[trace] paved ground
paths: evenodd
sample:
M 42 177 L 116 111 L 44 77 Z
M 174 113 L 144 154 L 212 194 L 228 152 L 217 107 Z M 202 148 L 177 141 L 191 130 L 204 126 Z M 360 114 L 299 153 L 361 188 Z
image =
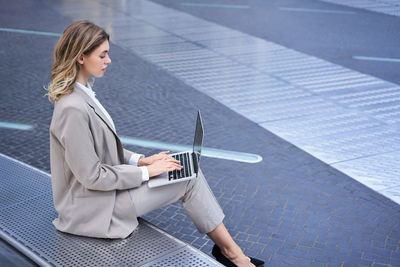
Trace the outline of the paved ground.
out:
M 371 56 L 387 58 L 400 58 L 400 53 L 398 46 L 400 38 L 394 31 L 400 27 L 400 21 L 398 17 L 355 8 L 350 5 L 358 3 L 362 7 L 368 6 L 373 10 L 386 2 L 392 2 L 398 8 L 398 1 L 381 1 L 377 0 L 353 1 L 330 0 L 327 2 L 346 2 L 349 6 L 312 0 L 276 0 L 268 1 L 258 0 L 252 1 L 244 0 L 236 1 L 218 0 L 209 2 L 221 5 L 237 4 L 248 8 L 203 7 L 182 5 L 183 1 L 193 3 L 197 1 L 163 0 L 152 0 L 158 3 L 237 30 L 283 45 L 310 55 L 313 55 L 331 62 L 399 84 L 400 78 L 398 74 L 396 62 L 372 61 L 361 61 L 353 58 L 353 56 Z M 362 5 L 364 1 L 368 5 Z
M 400 4 L 398 1 L 394 0 L 395 1 L 389 0 L 382 1 L 380 0 L 367 0 L 361 1 L 353 0 L 355 1 L 339 0 L 323 0 L 323 1 L 337 4 L 342 5 L 348 6 L 365 9 L 372 11 L 391 15 L 396 16 L 400 16 Z
M 387 42 L 378 41 L 371 46 L 366 33 L 357 24 L 360 19 L 373 25 L 383 17 L 384 24 L 378 23 L 380 27 L 391 24 L 385 20 L 388 16 L 360 10 L 319 5 L 317 10 L 314 2 L 302 1 L 293 7 L 294 2 L 274 2 L 263 5 L 251 2 L 246 5 L 227 5 L 222 1 L 211 4 L 182 3 L 171 1 L 186 11 L 197 11 L 200 17 L 216 17 L 219 24 L 148 1 L 142 1 L 139 8 L 121 5 L 117 2 L 110 4 L 93 3 L 90 7 L 81 4 L 78 12 L 75 4 L 61 6 L 58 11 L 74 19 L 88 17 L 98 23 L 103 23 L 113 32 L 112 41 L 129 50 L 168 72 L 195 89 L 208 95 L 238 113 L 344 173 L 400 204 L 400 186 L 398 162 L 400 158 L 400 116 L 400 86 L 378 78 L 287 47 L 278 44 L 283 41 L 276 36 L 259 38 L 245 33 L 263 36 L 275 28 L 299 51 L 298 40 L 302 40 L 302 46 L 317 55 L 326 54 L 340 59 L 342 53 L 346 54 L 352 63 L 359 61 L 352 54 L 360 55 L 367 50 L 372 55 L 379 55 L 381 48 L 389 47 L 397 39 L 390 32 L 371 30 L 374 35 L 377 31 L 382 35 L 378 40 L 391 40 Z M 231 19 L 240 15 L 246 17 L 254 16 L 258 20 L 257 27 L 243 27 L 244 32 L 231 29 L 244 24 Z M 118 13 L 118 21 L 109 16 L 106 20 L 97 13 L 89 15 L 94 7 L 100 7 L 100 14 Z M 388 58 L 380 58 L 386 60 L 376 65 L 394 72 L 393 62 L 387 62 Z M 295 39 L 291 29 L 299 19 L 303 26 L 297 27 Z M 327 46 L 317 38 L 335 40 Z M 353 32 L 358 33 L 361 40 L 356 46 Z M 314 25 L 312 38 L 308 39 L 310 25 Z M 378 63 L 377 57 L 367 59 Z M 119 34 L 119 29 L 127 29 L 123 34 Z M 263 11 L 264 17 L 259 15 L 259 8 Z M 274 26 L 266 29 L 265 24 Z M 338 32 L 337 27 L 346 29 Z M 122 11 L 129 8 L 129 14 Z M 229 24 L 232 28 L 221 26 Z M 278 22 L 286 22 L 282 26 Z
M 247 253 L 265 259 L 269 266 L 400 266 L 400 209 L 398 205 L 303 151 L 178 79 L 171 74 L 150 63 L 131 51 L 111 43 L 111 55 L 113 62 L 104 78 L 97 80 L 94 88 L 100 100 L 113 117 L 120 135 L 174 143 L 190 144 L 193 132 L 193 124 L 198 107 L 202 110 L 205 130 L 205 146 L 209 147 L 254 153 L 263 156 L 263 162 L 253 164 L 209 158 L 203 158 L 202 165 L 208 181 L 226 214 L 226 224 L 234 237 Z M 41 89 L 48 81 L 52 52 L 58 37 L 0 31 L 0 46 L 2 69 L 0 73 L 1 89 L 0 121 L 16 122 L 33 125 L 33 129 L 26 131 L 0 128 L 0 152 L 49 172 L 48 126 L 51 118 L 52 106 L 43 95 L 45 91 Z M 55 12 L 60 6 L 58 2 L 21 0 L 1 4 L 0 27 L 60 33 L 72 20 Z M 146 218 L 160 227 L 206 252 L 211 250 L 211 242 L 198 234 L 178 203 L 151 213 Z M 2 244 L 0 264 L 12 266 L 18 254 L 12 253 Z M 126 146 L 130 149 L 147 154 L 157 151 L 140 147 Z

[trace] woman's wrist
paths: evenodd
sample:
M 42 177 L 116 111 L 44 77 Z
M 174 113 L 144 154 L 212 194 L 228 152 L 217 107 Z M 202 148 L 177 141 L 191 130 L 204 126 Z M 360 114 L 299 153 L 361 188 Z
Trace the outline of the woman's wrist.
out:
M 138 167 L 145 166 L 149 165 L 146 158 L 144 157 L 140 157 L 137 164 Z

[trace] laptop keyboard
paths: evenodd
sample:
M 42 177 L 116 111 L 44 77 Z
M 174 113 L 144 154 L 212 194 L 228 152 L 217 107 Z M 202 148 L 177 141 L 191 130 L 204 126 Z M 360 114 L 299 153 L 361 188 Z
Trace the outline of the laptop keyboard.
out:
M 180 165 L 183 166 L 183 169 L 179 171 L 180 170 L 175 170 L 168 173 L 169 180 L 174 180 L 192 176 L 192 174 L 190 166 L 190 156 L 189 152 L 185 152 L 187 153 L 182 153 L 171 156 L 173 157 L 177 160 L 180 161 Z

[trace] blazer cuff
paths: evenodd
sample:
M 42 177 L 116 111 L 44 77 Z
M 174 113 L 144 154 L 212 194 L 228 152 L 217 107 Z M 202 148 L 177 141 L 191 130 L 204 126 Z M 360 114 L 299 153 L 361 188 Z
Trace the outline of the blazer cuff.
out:
M 132 154 L 128 162 L 129 165 L 133 165 L 137 166 L 138 162 L 141 157 L 145 157 L 144 156 L 143 154 L 132 153 Z
M 138 167 L 142 170 L 142 182 L 145 182 L 149 180 L 149 175 L 147 167 L 143 166 L 142 167 Z

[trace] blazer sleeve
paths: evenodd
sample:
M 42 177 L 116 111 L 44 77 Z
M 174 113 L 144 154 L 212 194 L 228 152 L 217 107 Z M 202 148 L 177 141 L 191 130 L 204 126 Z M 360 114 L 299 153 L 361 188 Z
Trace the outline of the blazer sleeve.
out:
M 81 108 L 71 106 L 64 109 L 60 114 L 56 129 L 56 135 L 64 149 L 65 157 L 65 162 L 71 170 L 75 177 L 82 185 L 88 189 L 93 190 L 107 191 L 119 189 L 127 189 L 140 186 L 142 182 L 142 171 L 139 167 L 131 165 L 115 165 L 113 166 L 101 163 L 100 159 L 96 153 L 92 134 L 89 128 L 89 116 L 86 111 Z
M 133 152 L 124 148 L 123 147 L 124 157 L 124 163 L 127 164 L 128 164 L 129 160 L 131 157 L 133 153 Z

